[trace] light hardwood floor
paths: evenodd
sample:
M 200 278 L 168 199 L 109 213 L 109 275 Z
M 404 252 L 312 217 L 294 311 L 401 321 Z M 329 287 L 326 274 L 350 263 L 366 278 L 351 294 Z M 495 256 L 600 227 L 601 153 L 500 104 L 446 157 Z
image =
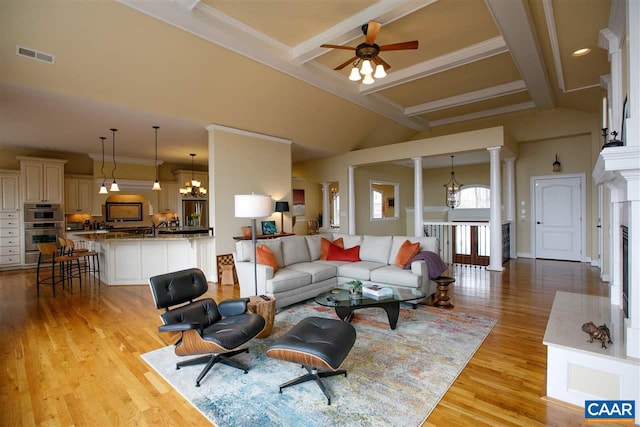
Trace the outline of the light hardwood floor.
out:
M 108 286 L 85 282 L 81 291 L 76 282 L 71 291 L 58 288 L 54 299 L 50 287 L 42 287 L 40 298 L 36 297 L 34 270 L 0 272 L 0 426 L 41 425 L 110 426 L 133 425 L 208 425 L 208 421 L 139 358 L 141 354 L 166 345 L 165 337 L 156 332 L 160 321 L 147 286 Z M 456 267 L 454 272 L 457 280 L 451 293 L 456 311 L 497 319 L 496 326 L 427 420 L 424 425 L 450 426 L 543 425 L 562 426 L 583 425 L 583 410 L 545 400 L 546 348 L 541 343 L 556 290 L 607 296 L 609 287 L 598 280 L 598 270 L 585 264 L 553 261 L 511 260 L 503 273 L 487 272 L 484 268 Z M 209 293 L 217 301 L 238 295 L 238 287 L 211 285 Z

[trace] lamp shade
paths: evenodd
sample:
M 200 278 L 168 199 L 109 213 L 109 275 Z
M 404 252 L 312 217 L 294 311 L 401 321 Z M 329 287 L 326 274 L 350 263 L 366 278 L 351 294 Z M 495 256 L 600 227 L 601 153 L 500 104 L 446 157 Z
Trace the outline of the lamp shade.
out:
M 270 216 L 273 212 L 273 202 L 270 195 L 252 194 L 247 195 L 234 195 L 235 203 L 235 217 L 242 218 L 258 218 Z
M 289 212 L 289 210 L 290 210 L 288 201 L 276 201 L 275 208 L 275 212 Z

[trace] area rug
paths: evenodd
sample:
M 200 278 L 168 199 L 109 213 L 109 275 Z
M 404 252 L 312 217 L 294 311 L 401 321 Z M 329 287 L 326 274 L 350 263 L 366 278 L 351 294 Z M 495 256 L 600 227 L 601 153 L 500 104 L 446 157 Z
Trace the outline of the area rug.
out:
M 219 427 L 257 426 L 418 426 L 426 419 L 494 326 L 495 320 L 424 306 L 415 309 L 403 305 L 396 330 L 390 330 L 385 311 L 381 309 L 356 310 L 353 322 L 357 335 L 356 342 L 343 364 L 349 376 L 334 376 L 324 380 L 332 397 L 331 406 L 315 382 L 309 382 L 284 389 L 280 395 L 278 385 L 307 372 L 299 365 L 266 357 L 265 352 L 274 339 L 281 335 L 302 319 L 311 316 L 337 318 L 333 309 L 309 302 L 289 307 L 276 315 L 273 334 L 265 339 L 256 339 L 251 342 L 248 353 L 233 358 L 251 369 L 248 374 L 222 364 L 215 365 L 201 383 L 201 387 L 195 387 L 195 380 L 203 365 L 174 369 L 178 359 L 171 346 L 143 354 L 142 358 L 212 422 Z

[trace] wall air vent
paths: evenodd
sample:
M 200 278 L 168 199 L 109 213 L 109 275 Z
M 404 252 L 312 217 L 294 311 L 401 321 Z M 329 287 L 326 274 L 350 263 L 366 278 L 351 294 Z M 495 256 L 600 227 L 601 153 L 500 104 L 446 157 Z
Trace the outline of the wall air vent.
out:
M 51 54 L 20 46 L 16 45 L 16 55 L 22 56 L 33 59 L 52 64 L 55 62 L 55 56 Z

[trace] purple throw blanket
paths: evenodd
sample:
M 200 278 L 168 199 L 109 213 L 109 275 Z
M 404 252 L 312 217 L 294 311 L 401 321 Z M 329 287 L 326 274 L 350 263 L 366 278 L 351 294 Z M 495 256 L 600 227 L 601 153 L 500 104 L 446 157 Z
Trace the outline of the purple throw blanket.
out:
M 429 251 L 424 251 L 418 253 L 403 269 L 410 269 L 412 261 L 423 260 L 426 262 L 428 268 L 430 280 L 439 277 L 448 267 L 436 253 Z

